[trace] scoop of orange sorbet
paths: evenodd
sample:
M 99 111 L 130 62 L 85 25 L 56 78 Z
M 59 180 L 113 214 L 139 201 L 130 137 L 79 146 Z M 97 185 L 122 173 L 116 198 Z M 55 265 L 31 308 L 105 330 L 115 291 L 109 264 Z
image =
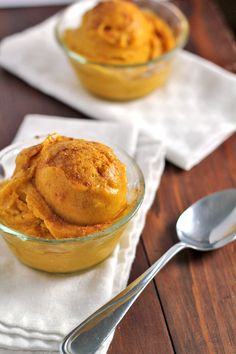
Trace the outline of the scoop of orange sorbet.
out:
M 104 145 L 99 143 L 73 139 L 69 140 L 63 140 L 56 143 L 47 145 L 41 152 L 35 174 L 35 184 L 38 191 L 55 213 L 67 222 L 82 225 L 92 225 L 106 222 L 115 218 L 126 206 L 127 181 L 126 176 L 125 167 L 118 159 L 110 148 Z
M 107 56 L 107 60 L 111 62 L 121 61 L 134 63 L 136 62 L 145 61 L 149 52 L 149 39 L 151 35 L 151 26 L 141 11 L 133 4 L 126 1 L 106 1 L 98 4 L 96 7 L 89 11 L 84 15 L 81 29 L 84 40 L 88 41 L 87 49 L 89 52 L 89 57 L 94 56 L 95 59 L 100 58 L 101 62 L 104 56 Z M 86 46 L 82 43 L 81 44 L 86 51 Z
M 17 157 L 15 170 L 13 176 L 3 184 L 0 190 L 0 220 L 8 226 L 32 236 L 48 238 L 67 238 L 83 236 L 99 231 L 112 223 L 127 208 L 127 181 L 125 165 L 117 158 L 112 149 L 100 143 L 64 137 L 56 134 L 50 136 L 41 144 L 22 150 Z
M 112 0 L 108 1 L 101 1 L 93 8 L 87 11 L 83 16 L 80 27 L 66 30 L 64 34 L 64 41 L 69 48 L 75 52 L 97 63 L 120 64 L 132 64 L 143 63 L 159 56 L 173 47 L 174 43 L 174 36 L 169 26 L 151 11 L 139 8 L 135 3 L 123 0 Z

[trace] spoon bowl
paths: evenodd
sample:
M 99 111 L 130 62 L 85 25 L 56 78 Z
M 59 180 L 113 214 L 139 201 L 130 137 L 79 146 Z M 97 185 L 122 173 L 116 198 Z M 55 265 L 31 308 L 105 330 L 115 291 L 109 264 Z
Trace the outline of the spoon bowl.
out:
M 231 239 L 231 234 L 236 233 L 236 189 L 229 189 L 227 190 L 221 191 L 201 199 L 184 211 L 179 218 L 176 225 L 176 229 L 179 240 L 185 243 L 190 247 L 196 250 L 205 251 L 213 250 L 221 247 L 227 244 Z
M 153 278 L 167 263 L 170 259 L 180 251 L 186 248 L 190 248 L 201 251 L 210 251 L 222 247 L 236 239 L 236 189 L 228 189 L 208 196 L 198 201 L 184 211 L 177 221 L 176 228 L 177 234 L 180 241 L 174 245 L 158 260 L 132 283 L 128 285 L 125 289 L 78 326 L 65 337 L 61 345 L 60 350 L 62 354 L 94 354 L 112 333 L 134 302 Z

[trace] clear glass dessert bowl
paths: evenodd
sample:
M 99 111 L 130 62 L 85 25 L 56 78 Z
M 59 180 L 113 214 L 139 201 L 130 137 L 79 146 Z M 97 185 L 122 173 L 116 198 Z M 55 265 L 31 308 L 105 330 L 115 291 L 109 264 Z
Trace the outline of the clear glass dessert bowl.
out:
M 95 6 L 100 1 L 96 0 L 91 0 L 81 1 L 81 0 L 66 8 L 59 16 L 56 24 L 55 31 L 57 41 L 63 49 L 80 81 L 83 86 L 90 92 L 95 95 L 105 99 L 122 101 L 135 99 L 146 95 L 164 84 L 170 76 L 173 61 L 178 50 L 184 47 L 187 41 L 188 37 L 189 28 L 187 20 L 183 13 L 172 3 L 152 0 L 136 0 L 133 2 L 141 8 L 150 10 L 155 13 L 168 24 L 172 31 L 175 39 L 175 44 L 173 48 L 155 59 L 139 64 L 102 64 L 90 60 L 74 51 L 69 48 L 63 39 L 64 34 L 67 29 L 76 29 L 81 22 L 81 19 L 84 13 Z
M 143 175 L 140 169 L 134 160 L 123 151 L 113 146 L 112 148 L 117 157 L 125 164 L 126 168 L 128 183 L 128 191 L 127 195 L 128 205 L 125 211 L 112 224 L 98 232 L 93 233 L 83 236 L 61 239 L 46 239 L 25 234 L 11 228 L 0 222 L 0 233 L 15 256 L 24 264 L 35 269 L 55 273 L 65 273 L 77 271 L 88 268 L 104 260 L 111 254 L 127 226 L 134 216 L 141 205 L 143 200 L 145 188 Z M 16 157 L 21 150 L 27 147 L 41 143 L 44 138 L 36 138 L 29 141 L 22 143 L 13 144 L 7 147 L 0 152 L 0 183 L 10 178 L 14 170 Z

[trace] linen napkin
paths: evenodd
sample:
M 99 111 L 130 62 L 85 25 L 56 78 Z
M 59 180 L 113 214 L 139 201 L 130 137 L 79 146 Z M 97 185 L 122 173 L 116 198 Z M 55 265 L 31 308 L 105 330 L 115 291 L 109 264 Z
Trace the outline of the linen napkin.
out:
M 37 354 L 58 352 L 60 341 L 67 333 L 97 309 L 125 287 L 128 280 L 130 270 L 135 254 L 136 247 L 145 222 L 145 218 L 154 198 L 164 167 L 164 150 L 161 144 L 146 134 L 140 133 L 136 127 L 130 123 L 103 122 L 35 115 L 29 115 L 24 120 L 16 136 L 15 141 L 26 140 L 36 135 L 57 132 L 65 135 L 105 142 L 112 141 L 112 143 L 123 148 L 130 154 L 134 156 L 144 173 L 146 188 L 144 202 L 134 219 L 129 225 L 112 255 L 105 261 L 89 270 L 78 273 L 64 275 L 55 275 L 33 270 L 21 264 L 9 251 L 4 242 L 0 237 L 0 353 L 5 354 L 10 352 L 19 354 L 24 351 Z M 105 354 L 111 337 L 107 343 L 98 353 Z
M 166 158 L 173 163 L 180 167 L 188 170 L 202 160 L 236 130 L 236 79 L 234 75 L 203 59 L 185 51 L 180 51 L 176 58 L 170 81 L 162 88 L 157 90 L 148 96 L 137 100 L 123 103 L 104 101 L 89 94 L 80 84 L 62 50 L 58 45 L 54 37 L 54 27 L 58 16 L 54 16 L 41 24 L 25 31 L 11 36 L 3 40 L 0 47 L 0 65 L 41 91 L 60 100 L 74 108 L 85 113 L 90 116 L 99 119 L 114 120 L 135 122 L 141 128 L 164 142 L 167 151 Z M 85 11 L 89 5 L 85 2 L 81 5 Z

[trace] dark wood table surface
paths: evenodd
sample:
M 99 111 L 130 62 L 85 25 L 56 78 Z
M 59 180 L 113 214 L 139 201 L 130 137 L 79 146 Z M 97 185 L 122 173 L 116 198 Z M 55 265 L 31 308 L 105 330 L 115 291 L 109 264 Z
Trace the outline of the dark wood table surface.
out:
M 209 353 L 214 354 L 236 354 L 236 261 L 235 243 L 221 250 L 204 254 L 186 250 L 177 256 L 160 272 L 128 313 L 118 328 L 108 354 L 168 354 L 172 353 L 187 354 Z M 154 202 L 148 215 L 146 225 L 137 250 L 137 254 L 132 269 L 130 281 L 141 273 L 177 241 L 175 230 L 175 223 L 180 213 L 193 202 L 207 194 L 226 188 L 236 187 L 236 135 L 234 135 L 209 156 L 190 171 L 182 171 L 168 162 Z M 231 71 L 236 71 L 236 51 L 232 36 L 219 10 L 211 0 L 175 0 L 176 4 L 183 10 L 190 22 L 191 34 L 187 49 Z M 78 117 L 86 116 L 39 92 L 0 68 L 0 149 L 9 144 L 13 138 L 24 116 L 28 113 L 34 113 Z M 43 7 L 35 8 L 0 10 L 0 38 L 37 24 L 60 9 L 62 7 Z

